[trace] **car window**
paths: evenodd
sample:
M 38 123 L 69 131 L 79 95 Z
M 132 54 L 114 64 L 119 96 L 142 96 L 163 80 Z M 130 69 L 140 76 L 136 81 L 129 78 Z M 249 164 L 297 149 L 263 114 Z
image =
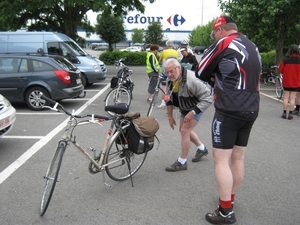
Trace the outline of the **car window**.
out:
M 13 73 L 18 72 L 20 67 L 20 62 L 23 60 L 20 58 L 1 58 L 1 62 L 2 66 L 0 66 L 0 73 Z
M 33 70 L 36 71 L 45 71 L 54 70 L 54 67 L 44 62 L 36 60 L 32 60 Z
M 26 59 L 21 59 L 20 72 L 28 72 L 28 60 Z
M 68 60 L 65 58 L 56 57 L 52 59 L 54 60 L 64 68 L 64 69 L 69 70 L 77 70 L 77 67 Z
M 57 42 L 48 42 L 47 44 L 48 54 L 51 55 L 61 55 L 63 54 L 61 48 L 60 50 L 59 43 Z

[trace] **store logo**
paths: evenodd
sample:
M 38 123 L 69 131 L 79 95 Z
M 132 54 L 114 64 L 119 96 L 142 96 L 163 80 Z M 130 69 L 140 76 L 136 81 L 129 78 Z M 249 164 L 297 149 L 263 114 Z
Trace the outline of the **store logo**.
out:
M 163 21 L 163 17 L 158 16 L 156 17 L 152 16 L 148 17 L 150 16 L 144 17 L 146 16 L 142 16 L 139 14 L 134 15 L 136 16 L 123 16 L 123 21 L 124 19 L 127 23 L 132 24 L 143 24 L 155 22 L 161 22 L 162 19 Z
M 162 22 L 164 18 L 161 16 L 145 16 L 138 14 L 137 14 L 133 16 L 123 16 L 123 21 L 128 23 L 129 24 L 148 24 L 154 22 Z M 186 20 L 180 15 L 178 14 L 177 14 L 170 16 L 167 20 L 167 21 L 170 25 L 179 26 L 183 24 Z
M 170 16 L 167 20 L 168 21 L 170 25 L 178 26 L 182 25 L 186 20 L 180 15 L 176 14 L 174 16 Z

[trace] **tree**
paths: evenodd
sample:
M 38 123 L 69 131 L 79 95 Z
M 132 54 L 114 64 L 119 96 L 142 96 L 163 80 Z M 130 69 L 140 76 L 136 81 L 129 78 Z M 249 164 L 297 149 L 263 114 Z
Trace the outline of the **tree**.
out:
M 94 31 L 92 26 L 89 23 L 85 14 L 90 10 L 97 12 L 112 12 L 117 16 L 126 15 L 128 11 L 138 10 L 143 13 L 146 7 L 141 2 L 147 0 L 128 0 L 124 1 L 116 0 L 48 0 L 44 1 L 38 0 L 21 0 L 17 1 L 3 0 L 0 3 L 0 30 L 16 30 L 22 28 L 28 27 L 28 30 L 35 30 L 39 31 L 44 30 L 61 32 L 76 40 L 78 27 L 85 28 L 89 33 Z M 150 4 L 156 0 L 149 0 Z
M 216 19 L 212 19 L 207 25 L 202 26 L 198 25 L 195 29 L 194 28 L 189 36 L 189 45 L 194 46 L 210 46 L 214 41 L 210 36 L 210 34 L 212 30 L 212 25 L 215 20 Z
M 95 27 L 96 33 L 99 34 L 100 38 L 109 44 L 108 51 L 113 51 L 113 44 L 117 43 L 121 41 L 126 40 L 126 36 L 122 18 L 118 16 L 114 16 L 113 14 L 105 14 L 100 15 L 100 13 L 97 17 L 97 24 Z
M 288 48 L 288 46 L 295 43 L 298 44 L 300 33 L 300 26 L 298 21 L 300 21 L 300 16 L 298 6 L 299 0 L 278 0 L 274 1 L 264 0 L 219 0 L 220 6 L 223 11 L 231 16 L 236 22 L 241 32 L 247 35 L 251 40 L 257 44 L 261 52 L 276 49 L 276 64 L 278 64 L 282 59 L 284 49 Z
M 163 32 L 162 25 L 161 23 L 156 21 L 157 22 L 152 22 L 149 24 L 147 29 L 145 33 L 145 42 L 148 43 L 161 45 L 163 41 Z
M 144 32 L 143 29 L 139 29 L 135 28 L 133 30 L 132 38 L 132 42 L 135 43 L 142 43 L 143 41 L 144 36 Z

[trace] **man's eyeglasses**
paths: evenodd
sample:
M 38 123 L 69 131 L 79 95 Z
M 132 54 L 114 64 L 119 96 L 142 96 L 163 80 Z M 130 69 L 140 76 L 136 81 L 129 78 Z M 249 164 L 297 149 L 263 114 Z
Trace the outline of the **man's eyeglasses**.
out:
M 167 74 L 173 74 L 176 70 L 178 66 L 176 66 L 173 70 L 167 71 L 165 71 L 165 74 L 169 75 Z
M 218 27 L 218 28 L 212 31 L 210 35 L 211 38 L 215 40 L 215 36 L 216 32 L 220 29 L 219 28 L 221 29 L 221 27 Z

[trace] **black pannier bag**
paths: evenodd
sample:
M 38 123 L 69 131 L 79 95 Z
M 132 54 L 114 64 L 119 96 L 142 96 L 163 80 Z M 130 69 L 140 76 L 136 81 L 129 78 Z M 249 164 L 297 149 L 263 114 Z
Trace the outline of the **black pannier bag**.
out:
M 127 141 L 124 139 L 128 139 L 128 132 L 129 134 L 128 130 L 130 129 L 126 129 L 125 132 L 123 129 L 123 134 L 119 135 L 117 139 L 116 140 L 116 144 L 123 144 L 121 145 L 127 144 Z M 125 118 L 131 121 L 134 119 L 138 118 L 140 117 L 140 113 L 138 112 L 130 112 L 126 114 L 125 113 L 124 118 Z M 122 122 L 120 125 L 122 126 Z M 116 129 L 115 132 L 117 131 Z
M 129 150 L 137 154 L 142 154 L 149 151 L 153 148 L 154 144 L 154 137 L 158 140 L 156 136 L 157 135 L 155 135 L 159 128 L 159 124 L 157 120 L 153 117 L 149 116 L 145 116 L 132 120 L 132 121 L 129 127 L 128 132 L 128 144 Z
M 114 78 L 113 76 L 110 82 L 110 86 L 111 88 L 115 88 L 118 84 L 118 77 L 114 76 Z

